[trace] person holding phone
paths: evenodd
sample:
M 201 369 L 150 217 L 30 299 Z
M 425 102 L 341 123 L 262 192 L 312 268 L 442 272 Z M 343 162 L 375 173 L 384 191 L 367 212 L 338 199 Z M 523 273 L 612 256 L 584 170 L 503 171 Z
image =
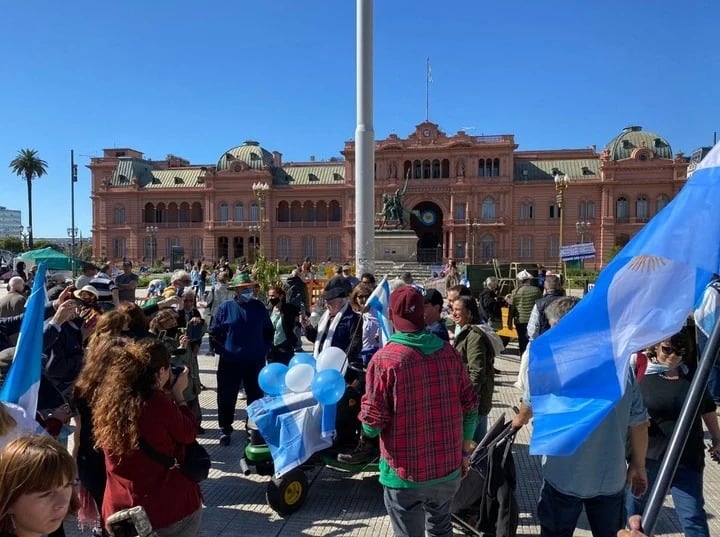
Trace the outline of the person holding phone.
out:
M 154 529 L 161 537 L 181 535 L 191 537 L 199 534 L 202 515 L 201 494 L 198 484 L 186 476 L 177 468 L 170 468 L 156 461 L 140 448 L 140 439 L 161 454 L 182 461 L 185 455 L 185 447 L 196 439 L 197 423 L 183 396 L 189 380 L 187 367 L 174 380 L 172 376 L 170 354 L 162 342 L 148 339 L 137 344 L 125 343 L 108 365 L 103 387 L 93 401 L 92 418 L 96 443 L 104 452 L 107 477 L 102 509 L 103 519 L 119 511 L 139 505 L 143 506 Z

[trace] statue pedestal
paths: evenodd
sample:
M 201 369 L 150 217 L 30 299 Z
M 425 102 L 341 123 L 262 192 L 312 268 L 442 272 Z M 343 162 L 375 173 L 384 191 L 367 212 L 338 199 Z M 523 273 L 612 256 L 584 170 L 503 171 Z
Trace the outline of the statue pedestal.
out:
M 375 231 L 375 257 L 377 260 L 386 261 L 405 262 L 409 261 L 414 262 L 417 260 L 417 248 L 418 238 L 416 234 L 413 230 L 401 230 L 383 229 Z

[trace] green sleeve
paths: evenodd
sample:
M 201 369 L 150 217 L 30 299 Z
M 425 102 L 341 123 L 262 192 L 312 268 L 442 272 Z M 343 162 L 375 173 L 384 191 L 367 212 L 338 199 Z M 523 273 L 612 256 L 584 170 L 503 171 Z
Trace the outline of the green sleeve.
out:
M 478 413 L 477 408 L 464 414 L 463 419 L 463 440 L 466 441 L 472 440 L 476 429 L 476 425 Z
M 362 427 L 363 433 L 366 437 L 373 438 L 377 437 L 379 435 L 380 431 L 380 430 L 373 427 L 364 423 L 363 422 Z

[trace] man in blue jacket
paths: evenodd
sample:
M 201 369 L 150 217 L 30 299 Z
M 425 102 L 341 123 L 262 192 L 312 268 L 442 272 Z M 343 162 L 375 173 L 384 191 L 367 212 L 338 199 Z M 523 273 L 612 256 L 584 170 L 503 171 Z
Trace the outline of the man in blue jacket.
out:
M 220 355 L 217 371 L 217 388 L 218 420 L 221 431 L 220 445 L 230 445 L 237 399 L 241 384 L 245 388 L 248 405 L 264 395 L 258 384 L 258 374 L 265 364 L 266 356 L 273 339 L 274 329 L 264 304 L 255 298 L 256 282 L 252 282 L 248 273 L 238 273 L 227 287 L 235 290 L 235 297 L 222 303 L 218 308 L 212 320 L 210 331 L 214 350 Z

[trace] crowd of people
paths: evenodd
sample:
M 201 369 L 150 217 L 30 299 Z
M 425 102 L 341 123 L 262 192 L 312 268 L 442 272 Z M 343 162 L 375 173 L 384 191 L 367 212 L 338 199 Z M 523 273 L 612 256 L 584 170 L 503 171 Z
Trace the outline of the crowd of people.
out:
M 198 536 L 202 523 L 202 495 L 198 483 L 174 467 L 161 464 L 154 452 L 182 463 L 188 446 L 205 432 L 199 398 L 202 389 L 197 357 L 207 331 L 210 352 L 216 354 L 219 445 L 232 444 L 240 392 L 250 404 L 264 396 L 257 378 L 266 363 L 288 363 L 302 347 L 302 337 L 312 344 L 315 358 L 330 346 L 340 348 L 347 355 L 346 392 L 337 411 L 337 459 L 354 465 L 378 457 L 385 504 L 395 535 L 452 535 L 450 503 L 468 469 L 471 453 L 486 434 L 494 398 L 497 348 L 494 331 L 502 327 L 504 307 L 509 309 L 508 324 L 517 329 L 522 364 L 517 382 L 519 411 L 512 423 L 519 430 L 533 418 L 527 364 L 531 342 L 556 324 L 580 299 L 566 296 L 559 275 L 545 274 L 540 287 L 534 274 L 522 270 L 514 291 L 501 297 L 498 279 L 487 277 L 479 294 L 461 282 L 456 265 L 450 263 L 444 291 L 419 286 L 408 272 L 389 282 L 388 328 L 375 308 L 367 306 L 378 286 L 374 274 L 353 275 L 350 265 L 339 265 L 325 284 L 320 306 L 311 303 L 306 282 L 315 275 L 308 260 L 297 266 L 282 285 L 271 285 L 261 298 L 251 274 L 222 262 L 211 268 L 197 265 L 173 272 L 167 284 L 151 283 L 145 302 L 136 300 L 139 278 L 128 260 L 114 278 L 111 266 L 85 265 L 74 283 L 50 279 L 43 340 L 42 372 L 36 417 L 17 405 L 0 402 L 0 536 L 62 535 L 62 520 L 77 509 L 98 535 L 108 533 L 107 520 L 113 513 L 141 505 L 158 536 Z M 633 355 L 624 397 L 573 456 L 543 458 L 543 481 L 537 512 L 542 536 L 571 536 L 583 507 L 595 536 L 640 535 L 638 518 L 626 518 L 641 513 L 688 391 L 697 357 L 694 335 L 685 330 Z M 706 395 L 693 426 L 670 490 L 686 535 L 709 535 L 703 495 L 703 423 L 712 437 L 711 456 L 720 456 L 720 436 L 714 396 Z M 22 266 L 9 283 L 9 293 L 0 300 L 0 382 L 5 378 L 22 319 L 29 278 Z M 61 444 L 73 424 L 72 454 Z M 605 470 L 598 472 L 597 460 L 605 460 Z

